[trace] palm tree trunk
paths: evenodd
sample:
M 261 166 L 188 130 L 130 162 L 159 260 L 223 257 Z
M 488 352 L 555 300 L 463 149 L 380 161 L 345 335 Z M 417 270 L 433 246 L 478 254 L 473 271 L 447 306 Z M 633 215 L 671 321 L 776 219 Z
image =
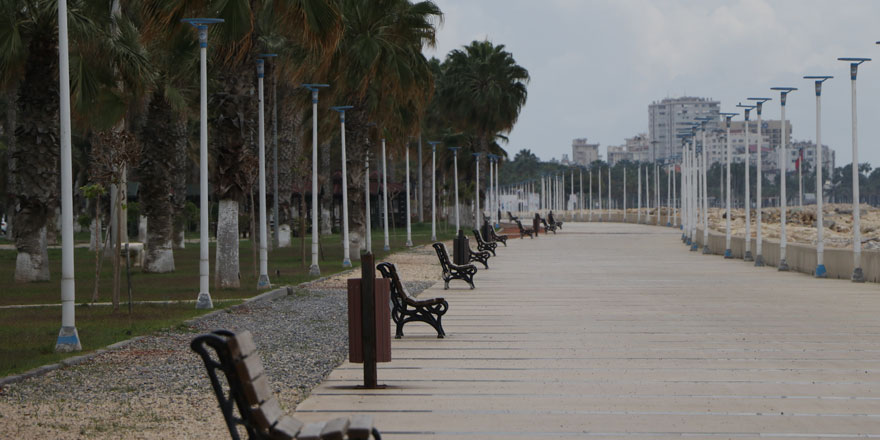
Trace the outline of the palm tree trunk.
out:
M 58 135 L 59 108 L 57 43 L 53 33 L 42 33 L 35 36 L 30 43 L 24 78 L 19 88 L 17 105 L 16 141 L 10 150 L 9 161 L 9 193 L 15 196 L 15 202 L 18 206 L 13 234 L 18 254 L 16 259 L 15 280 L 21 282 L 44 281 L 49 280 L 47 244 L 47 222 L 51 208 L 58 204 L 60 189 Z
M 221 288 L 240 288 L 240 269 L 238 240 L 239 242 L 239 205 L 237 201 L 232 199 L 221 199 L 219 203 L 217 227 L 217 246 L 215 256 L 215 284 Z
M 164 98 L 164 92 L 160 87 L 153 95 L 148 107 L 147 120 L 139 134 L 143 148 L 142 157 L 138 172 L 141 181 L 140 194 L 142 213 L 147 219 L 147 236 L 144 245 L 145 256 L 143 268 L 144 272 L 159 273 L 173 272 L 175 268 L 172 244 L 174 240 L 174 206 L 171 199 L 175 189 L 173 184 L 178 153 L 172 150 L 180 144 L 177 131 L 178 117 Z

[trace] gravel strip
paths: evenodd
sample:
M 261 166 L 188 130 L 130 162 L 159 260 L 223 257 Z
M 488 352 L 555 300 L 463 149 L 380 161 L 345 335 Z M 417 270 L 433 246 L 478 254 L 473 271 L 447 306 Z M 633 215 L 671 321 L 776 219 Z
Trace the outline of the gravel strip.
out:
M 279 298 L 249 303 L 222 313 L 215 313 L 168 332 L 146 336 L 118 350 L 110 350 L 83 362 L 5 386 L 0 391 L 0 438 L 133 438 L 228 438 L 228 434 L 200 358 L 188 348 L 193 336 L 215 329 L 250 330 L 253 334 L 273 389 L 283 408 L 290 412 L 335 368 L 346 359 L 348 347 L 345 278 L 360 276 L 357 270 L 316 282 L 307 289 L 294 289 L 293 294 Z M 430 247 L 421 247 L 393 255 L 387 260 L 397 263 L 402 273 L 410 292 L 417 294 L 435 283 L 439 274 L 439 265 Z

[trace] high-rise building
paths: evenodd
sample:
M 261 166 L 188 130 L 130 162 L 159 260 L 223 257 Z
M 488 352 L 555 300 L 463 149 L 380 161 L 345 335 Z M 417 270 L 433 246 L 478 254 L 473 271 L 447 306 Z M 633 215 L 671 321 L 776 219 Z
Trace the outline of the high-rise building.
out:
M 579 138 L 572 141 L 572 162 L 582 166 L 587 166 L 595 161 L 600 160 L 600 157 L 598 153 L 599 145 L 598 143 L 594 144 L 589 144 L 586 138 Z
M 642 133 L 630 138 L 625 139 L 625 144 L 620 146 L 609 146 L 607 154 L 609 164 L 613 166 L 621 161 L 642 162 L 652 162 L 652 153 L 648 139 L 646 134 Z
M 649 104 L 649 141 L 654 147 L 654 159 L 663 160 L 681 154 L 681 142 L 677 137 L 677 129 L 685 128 L 697 122 L 695 118 L 709 117 L 713 120 L 707 124 L 708 128 L 713 129 L 719 127 L 719 110 L 720 102 L 708 98 L 692 97 L 681 97 L 677 98 L 667 98 Z

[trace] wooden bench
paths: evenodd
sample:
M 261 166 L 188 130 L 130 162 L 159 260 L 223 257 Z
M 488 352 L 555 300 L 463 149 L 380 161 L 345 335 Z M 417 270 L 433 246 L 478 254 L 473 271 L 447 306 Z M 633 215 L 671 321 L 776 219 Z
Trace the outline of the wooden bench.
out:
M 489 269 L 488 262 L 489 258 L 493 255 L 486 251 L 474 251 L 468 247 L 468 263 L 478 262 L 484 265 L 484 269 Z
M 445 289 L 449 289 L 449 281 L 456 279 L 462 280 L 466 282 L 470 285 L 471 289 L 475 288 L 473 278 L 477 271 L 476 266 L 472 264 L 460 265 L 453 264 L 449 259 L 448 253 L 444 244 L 440 242 L 436 242 L 433 246 L 438 256 L 443 272 L 442 277 L 445 283 Z
M 534 232 L 533 228 L 525 228 L 519 220 L 515 221 L 518 226 L 520 232 L 521 238 L 522 240 L 527 234 L 530 238 L 534 238 Z
M 545 232 L 545 234 L 549 232 L 553 232 L 555 235 L 557 227 L 556 226 L 552 224 L 548 224 L 547 220 L 541 217 L 541 221 L 544 226 Z
M 448 309 L 448 302 L 443 297 L 425 298 L 415 298 L 406 289 L 399 277 L 395 263 L 383 262 L 376 266 L 384 278 L 390 279 L 392 308 L 392 318 L 396 325 L 396 333 L 395 337 L 399 339 L 403 336 L 403 325 L 409 322 L 418 321 L 431 325 L 438 333 L 437 338 L 445 338 L 445 332 L 442 327 L 441 319 Z
M 380 433 L 373 427 L 371 416 L 337 417 L 327 422 L 305 424 L 293 417 L 284 414 L 278 401 L 271 390 L 251 333 L 247 331 L 235 333 L 223 329 L 193 338 L 190 348 L 201 356 L 231 436 L 235 440 L 239 440 L 239 425 L 245 429 L 249 439 L 314 440 L 350 440 L 381 439 Z M 228 390 L 224 387 L 218 375 L 218 369 L 224 373 Z
M 484 241 L 482 235 L 478 229 L 472 229 L 477 245 L 478 251 L 484 251 L 491 252 L 493 256 L 497 256 L 495 251 L 497 247 L 497 243 L 493 241 L 490 242 Z
M 491 237 L 490 237 L 493 241 L 497 242 L 501 242 L 506 248 L 508 244 L 506 244 L 508 237 L 507 235 L 498 235 L 495 230 L 495 229 L 490 227 L 489 229 Z
M 548 220 L 550 224 L 561 230 L 563 222 L 561 221 L 556 221 L 553 215 L 552 211 L 551 210 L 548 214 Z

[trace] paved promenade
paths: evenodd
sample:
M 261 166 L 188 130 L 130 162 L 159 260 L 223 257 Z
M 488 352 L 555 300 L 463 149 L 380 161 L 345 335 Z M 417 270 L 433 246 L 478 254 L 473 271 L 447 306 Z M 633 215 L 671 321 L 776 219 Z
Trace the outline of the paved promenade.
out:
M 453 281 L 450 291 L 442 291 L 442 281 L 421 295 L 446 296 L 451 308 L 443 321 L 448 337 L 439 341 L 426 324 L 408 323 L 403 340 L 393 340 L 393 362 L 379 365 L 379 379 L 388 389 L 367 391 L 352 388 L 363 381 L 361 364 L 343 364 L 298 407 L 297 418 L 320 421 L 342 414 L 371 413 L 385 438 L 499 439 L 504 438 L 676 438 L 687 436 L 702 438 L 843 438 L 880 437 L 880 286 L 833 280 L 823 280 L 687 251 L 675 230 L 634 224 L 567 224 L 559 235 L 514 241 L 490 261 L 491 270 L 478 272 L 474 292 Z

